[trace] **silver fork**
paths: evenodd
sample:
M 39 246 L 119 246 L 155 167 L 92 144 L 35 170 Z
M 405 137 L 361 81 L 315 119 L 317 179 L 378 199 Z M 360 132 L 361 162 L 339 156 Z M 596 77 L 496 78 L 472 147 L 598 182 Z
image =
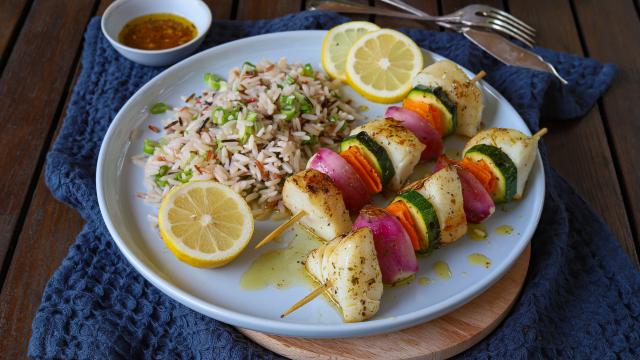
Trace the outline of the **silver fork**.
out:
M 463 24 L 469 26 L 489 28 L 495 31 L 503 33 L 521 41 L 530 47 L 535 43 L 536 29 L 508 13 L 496 8 L 490 6 L 477 4 L 472 4 L 458 10 L 450 14 L 439 17 L 441 22 Z M 383 2 L 418 16 L 434 18 L 434 17 L 419 9 L 401 0 L 380 0 Z M 439 24 L 447 27 L 446 24 Z
M 381 0 L 384 2 L 411 13 L 400 12 L 378 7 L 373 7 L 344 0 L 315 0 L 308 3 L 307 7 L 312 10 L 328 10 L 347 13 L 369 14 L 424 21 L 433 22 L 456 31 L 462 26 L 468 26 L 491 29 L 499 33 L 513 37 L 532 47 L 535 42 L 535 29 L 509 14 L 488 6 L 480 5 L 471 5 L 450 14 L 442 16 L 432 16 L 399 0 Z

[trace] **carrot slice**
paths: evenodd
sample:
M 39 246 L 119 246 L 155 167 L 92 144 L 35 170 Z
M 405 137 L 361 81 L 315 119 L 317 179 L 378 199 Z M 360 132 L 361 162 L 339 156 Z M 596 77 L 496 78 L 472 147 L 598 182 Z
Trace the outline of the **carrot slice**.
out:
M 442 134 L 445 130 L 445 126 L 441 110 L 434 106 L 427 104 L 430 115 L 432 120 L 434 124 L 439 124 L 437 130 L 438 128 L 441 133 Z
M 478 179 L 485 189 L 490 193 L 492 193 L 497 185 L 497 180 L 490 168 L 488 164 L 483 160 L 475 161 L 466 157 L 458 164 L 467 170 Z
M 415 112 L 422 116 L 434 128 L 442 135 L 444 134 L 444 126 L 441 115 L 440 110 L 429 104 L 408 99 L 403 99 L 403 107 L 407 109 Z
M 369 163 L 357 147 L 351 146 L 346 150 L 340 153 L 340 154 L 352 167 L 362 180 L 369 193 L 375 194 L 382 191 L 382 183 L 380 175 L 377 172 Z
M 413 220 L 406 205 L 403 201 L 395 201 L 386 207 L 385 210 L 398 219 L 409 236 L 411 240 L 414 250 L 420 250 L 420 241 Z

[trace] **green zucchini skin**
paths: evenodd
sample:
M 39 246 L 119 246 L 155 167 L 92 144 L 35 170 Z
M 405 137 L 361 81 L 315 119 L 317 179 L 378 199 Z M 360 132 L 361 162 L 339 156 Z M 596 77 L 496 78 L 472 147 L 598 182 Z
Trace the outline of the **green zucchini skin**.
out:
M 407 98 L 413 101 L 427 103 L 431 105 L 435 105 L 443 114 L 443 118 L 446 122 L 445 136 L 454 133 L 457 126 L 457 109 L 455 103 L 440 86 L 434 88 L 422 85 L 418 85 L 411 90 L 407 96 Z
M 491 195 L 492 199 L 497 203 L 503 203 L 512 200 L 517 191 L 517 169 L 510 157 L 497 147 L 484 144 L 479 144 L 472 147 L 466 151 L 464 156 L 470 158 L 475 161 L 483 160 L 487 163 L 498 180 L 498 185 Z
M 423 196 L 418 192 L 414 190 L 409 190 L 399 194 L 394 201 L 403 201 L 407 206 L 418 229 L 422 236 L 420 248 L 417 252 L 423 254 L 428 253 L 439 246 L 440 227 L 436 212 L 432 204 Z
M 344 151 L 353 146 L 358 148 L 380 175 L 383 186 L 387 184 L 392 179 L 395 174 L 395 170 L 391 161 L 385 149 L 374 140 L 365 132 L 362 131 L 354 135 L 349 136 L 343 139 L 340 146 L 340 150 Z

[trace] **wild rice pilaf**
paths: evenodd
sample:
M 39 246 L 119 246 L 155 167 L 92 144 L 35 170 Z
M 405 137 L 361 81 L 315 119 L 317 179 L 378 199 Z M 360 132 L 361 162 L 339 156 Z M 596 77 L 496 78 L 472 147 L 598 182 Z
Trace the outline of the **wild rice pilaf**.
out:
M 175 185 L 192 180 L 206 180 L 213 179 L 229 186 L 242 195 L 253 208 L 255 218 L 264 218 L 274 211 L 286 214 L 281 198 L 281 191 L 285 177 L 305 168 L 307 161 L 319 146 L 335 147 L 353 126 L 353 121 L 362 117 L 340 94 L 340 83 L 329 79 L 324 73 L 314 71 L 310 64 L 289 64 L 284 58 L 275 63 L 264 60 L 255 65 L 247 62 L 231 70 L 227 80 L 212 74 L 204 75 L 209 88 L 198 94 L 182 97 L 186 105 L 171 109 L 171 117 L 163 121 L 163 130 L 150 125 L 151 130 L 163 136 L 156 139 L 145 139 L 145 153 L 134 157 L 134 162 L 144 166 L 144 182 L 147 192 L 138 195 L 146 201 L 158 206 L 163 196 Z

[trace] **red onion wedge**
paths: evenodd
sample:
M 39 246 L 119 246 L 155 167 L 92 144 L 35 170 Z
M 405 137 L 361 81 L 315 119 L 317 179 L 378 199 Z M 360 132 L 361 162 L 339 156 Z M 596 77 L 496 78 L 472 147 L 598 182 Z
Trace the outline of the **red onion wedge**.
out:
M 440 133 L 429 124 L 427 120 L 417 113 L 411 110 L 395 106 L 390 106 L 386 111 L 384 116 L 387 118 L 392 118 L 403 123 L 406 128 L 413 132 L 416 136 L 426 147 L 421 156 L 421 161 L 427 161 L 435 159 L 443 152 L 443 142 Z
M 371 202 L 371 198 L 364 184 L 358 175 L 344 158 L 328 148 L 320 148 L 308 161 L 307 168 L 315 169 L 329 176 L 337 187 L 341 191 L 346 208 L 353 213 L 357 213 L 362 207 Z
M 373 206 L 367 206 L 361 210 L 360 214 L 355 221 L 352 228 L 357 229 L 365 227 L 371 230 L 373 237 L 379 264 L 381 269 L 383 283 L 390 284 L 398 283 L 414 275 L 418 270 L 418 264 L 414 250 L 411 241 L 404 228 L 396 218 L 380 208 Z
M 495 210 L 495 205 L 490 195 L 482 185 L 471 173 L 460 166 L 454 161 L 443 155 L 438 158 L 435 167 L 434 172 L 449 165 L 454 165 L 461 182 L 463 196 L 464 208 L 467 222 L 472 223 L 479 223 L 493 214 Z

